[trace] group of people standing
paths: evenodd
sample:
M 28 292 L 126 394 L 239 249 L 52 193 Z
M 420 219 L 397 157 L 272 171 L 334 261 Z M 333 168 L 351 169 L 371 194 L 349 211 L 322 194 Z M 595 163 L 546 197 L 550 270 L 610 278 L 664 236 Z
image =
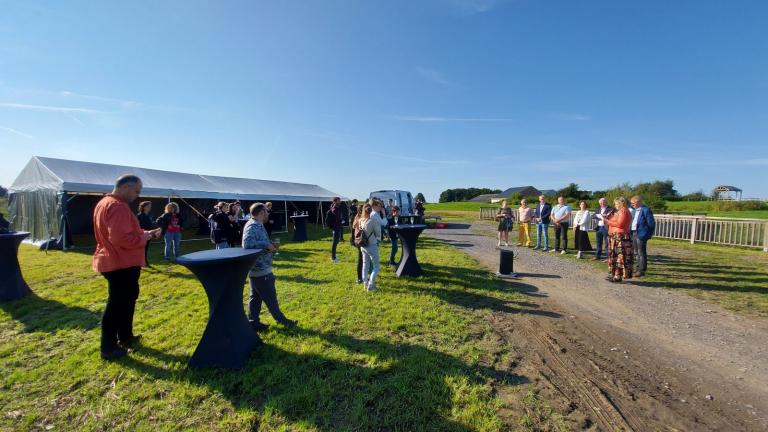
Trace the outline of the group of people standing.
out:
M 557 197 L 557 204 L 553 206 L 547 202 L 546 198 L 543 194 L 539 199 L 539 203 L 534 209 L 528 206 L 527 200 L 522 199 L 516 213 L 507 206 L 507 201 L 502 201 L 502 205 L 496 216 L 498 223 L 498 246 L 504 245 L 508 247 L 508 235 L 516 219 L 518 223 L 518 246 L 531 247 L 532 243 L 529 228 L 532 223 L 536 225 L 536 241 L 533 249 L 566 254 L 568 250 L 568 231 L 573 230 L 578 259 L 583 258 L 583 253 L 593 249 L 588 234 L 591 228 L 595 230 L 597 245 L 594 260 L 601 260 L 605 254 L 609 265 L 609 281 L 620 282 L 625 279 L 643 276 L 647 269 L 647 242 L 654 235 L 655 223 L 652 211 L 643 204 L 642 196 L 634 195 L 628 203 L 626 197 L 619 197 L 614 200 L 614 207 L 608 206 L 605 198 L 599 199 L 599 207 L 594 211 L 590 211 L 586 201 L 579 201 L 579 210 L 574 214 L 564 197 Z M 549 249 L 549 234 L 548 230 L 550 225 L 554 226 L 555 240 L 554 249 Z
M 93 218 L 96 246 L 92 260 L 92 268 L 107 280 L 108 297 L 101 324 L 101 358 L 112 360 L 125 356 L 142 337 L 133 333 L 133 320 L 136 302 L 139 294 L 139 280 L 142 267 L 147 265 L 147 248 L 150 240 L 164 236 L 166 241 L 165 258 L 178 257 L 183 222 L 177 203 L 171 202 L 167 203 L 161 216 L 153 221 L 150 215 L 152 203 L 148 201 L 140 202 L 137 215 L 129 207 L 139 196 L 143 186 L 141 179 L 134 175 L 124 175 L 116 180 L 113 191 L 100 200 L 94 210 Z M 267 228 L 269 222 L 270 213 L 268 204 L 256 203 L 250 206 L 250 216 L 242 231 L 242 248 L 262 250 L 249 272 L 250 288 L 248 308 L 249 319 L 254 330 L 259 331 L 268 327 L 259 320 L 262 303 L 266 303 L 267 308 L 276 321 L 288 327 L 296 326 L 297 322 L 286 317 L 282 312 L 277 301 L 272 263 L 273 256 L 280 246 L 272 241 Z M 220 202 L 216 209 L 225 215 L 224 219 L 217 216 L 222 223 L 245 218 L 238 203 L 230 205 Z M 216 244 L 220 249 L 224 244 Z M 226 237 L 228 247 L 230 239 Z
M 165 205 L 163 214 L 157 218 L 153 220 L 150 214 L 152 207 L 152 201 L 142 201 L 138 207 L 138 211 L 136 216 L 141 229 L 149 231 L 158 228 L 160 229 L 160 234 L 164 239 L 165 244 L 164 251 L 164 259 L 168 261 L 179 256 L 180 252 L 180 244 L 184 221 L 179 211 L 178 203 L 173 202 L 169 202 Z M 145 266 L 151 266 L 148 259 L 148 252 L 151 240 L 145 244 L 144 250 Z

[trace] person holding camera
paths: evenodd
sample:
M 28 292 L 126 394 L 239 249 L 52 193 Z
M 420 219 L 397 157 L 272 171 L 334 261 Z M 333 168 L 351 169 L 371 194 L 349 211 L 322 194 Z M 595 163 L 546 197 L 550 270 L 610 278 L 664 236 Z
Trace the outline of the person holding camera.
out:
M 152 238 L 160 238 L 161 229 L 145 230 L 141 228 L 137 219 L 129 205 L 139 197 L 142 189 L 142 180 L 136 175 L 124 175 L 116 180 L 113 191 L 100 200 L 94 210 L 93 218 L 96 246 L 92 260 L 92 268 L 107 280 L 108 298 L 102 319 L 100 352 L 103 359 L 111 360 L 126 356 L 128 349 L 141 337 L 133 333 L 133 320 L 136 302 L 139 294 L 139 280 L 142 266 L 146 264 L 144 253 L 146 243 Z

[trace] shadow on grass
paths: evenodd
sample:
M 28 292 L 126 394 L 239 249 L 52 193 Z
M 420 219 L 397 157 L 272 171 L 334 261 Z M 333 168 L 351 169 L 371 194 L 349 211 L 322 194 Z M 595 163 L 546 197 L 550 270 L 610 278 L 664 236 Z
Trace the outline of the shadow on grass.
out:
M 100 315 L 90 310 L 80 307 L 66 305 L 57 301 L 41 298 L 33 292 L 20 300 L 8 302 L 0 302 L 0 308 L 10 315 L 12 319 L 23 324 L 25 332 L 47 332 L 52 333 L 64 329 L 79 329 L 88 330 L 100 325 Z
M 768 272 L 755 271 L 756 267 L 751 267 L 740 265 L 732 265 L 724 262 L 720 263 L 703 262 L 682 258 L 663 255 L 650 255 L 649 260 L 649 265 L 651 269 L 651 280 L 636 280 L 631 283 L 637 285 L 657 288 L 684 289 L 698 289 L 712 291 L 768 293 Z M 685 278 L 681 278 L 680 274 L 685 274 Z M 664 280 L 652 280 L 655 277 Z
M 483 385 L 490 379 L 513 386 L 528 383 L 526 377 L 480 365 L 469 365 L 459 359 L 418 345 L 390 343 L 378 340 L 366 340 L 348 336 L 300 329 L 278 330 L 298 339 L 319 339 L 320 352 L 292 352 L 270 345 L 257 347 L 243 370 L 198 370 L 165 368 L 142 362 L 139 357 L 146 356 L 165 364 L 188 361 L 187 357 L 166 354 L 148 347 L 140 347 L 138 353 L 119 362 L 155 379 L 174 381 L 183 380 L 200 387 L 206 387 L 228 399 L 237 409 L 255 412 L 260 417 L 281 417 L 291 422 L 311 425 L 322 431 L 353 430 L 418 430 L 469 431 L 474 429 L 448 418 L 456 403 L 453 389 L 448 383 L 463 379 L 472 384 Z M 334 359 L 325 353 L 345 352 L 345 360 Z

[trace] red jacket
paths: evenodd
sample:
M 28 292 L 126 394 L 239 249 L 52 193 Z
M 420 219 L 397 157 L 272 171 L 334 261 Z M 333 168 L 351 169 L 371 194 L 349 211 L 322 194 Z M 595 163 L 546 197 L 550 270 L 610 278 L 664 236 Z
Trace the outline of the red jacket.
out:
M 606 218 L 605 221 L 609 228 L 609 235 L 616 233 L 619 234 L 629 234 L 631 229 L 632 217 L 629 211 L 625 208 L 616 211 L 610 218 Z
M 93 221 L 95 238 L 97 243 L 92 262 L 92 269 L 97 272 L 107 272 L 132 267 L 145 265 L 144 250 L 145 245 L 144 230 L 140 228 L 138 220 L 127 203 L 113 194 L 109 194 L 99 201 L 94 210 Z

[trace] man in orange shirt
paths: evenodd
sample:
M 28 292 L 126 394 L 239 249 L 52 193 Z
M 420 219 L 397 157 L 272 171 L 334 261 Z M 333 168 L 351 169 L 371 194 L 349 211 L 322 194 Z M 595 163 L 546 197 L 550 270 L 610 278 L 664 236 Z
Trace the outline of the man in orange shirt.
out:
M 139 177 L 132 175 L 124 175 L 117 179 L 112 193 L 106 195 L 95 207 L 93 217 L 95 238 L 97 243 L 92 262 L 93 270 L 102 274 L 108 282 L 108 299 L 102 320 L 101 357 L 107 360 L 116 359 L 125 356 L 128 352 L 127 348 L 138 340 L 139 336 L 133 334 L 132 328 L 135 305 L 139 292 L 139 280 L 141 267 L 145 265 L 144 248 L 149 239 L 160 235 L 160 228 L 149 231 L 142 230 L 129 205 L 138 198 L 142 188 L 142 183 Z

